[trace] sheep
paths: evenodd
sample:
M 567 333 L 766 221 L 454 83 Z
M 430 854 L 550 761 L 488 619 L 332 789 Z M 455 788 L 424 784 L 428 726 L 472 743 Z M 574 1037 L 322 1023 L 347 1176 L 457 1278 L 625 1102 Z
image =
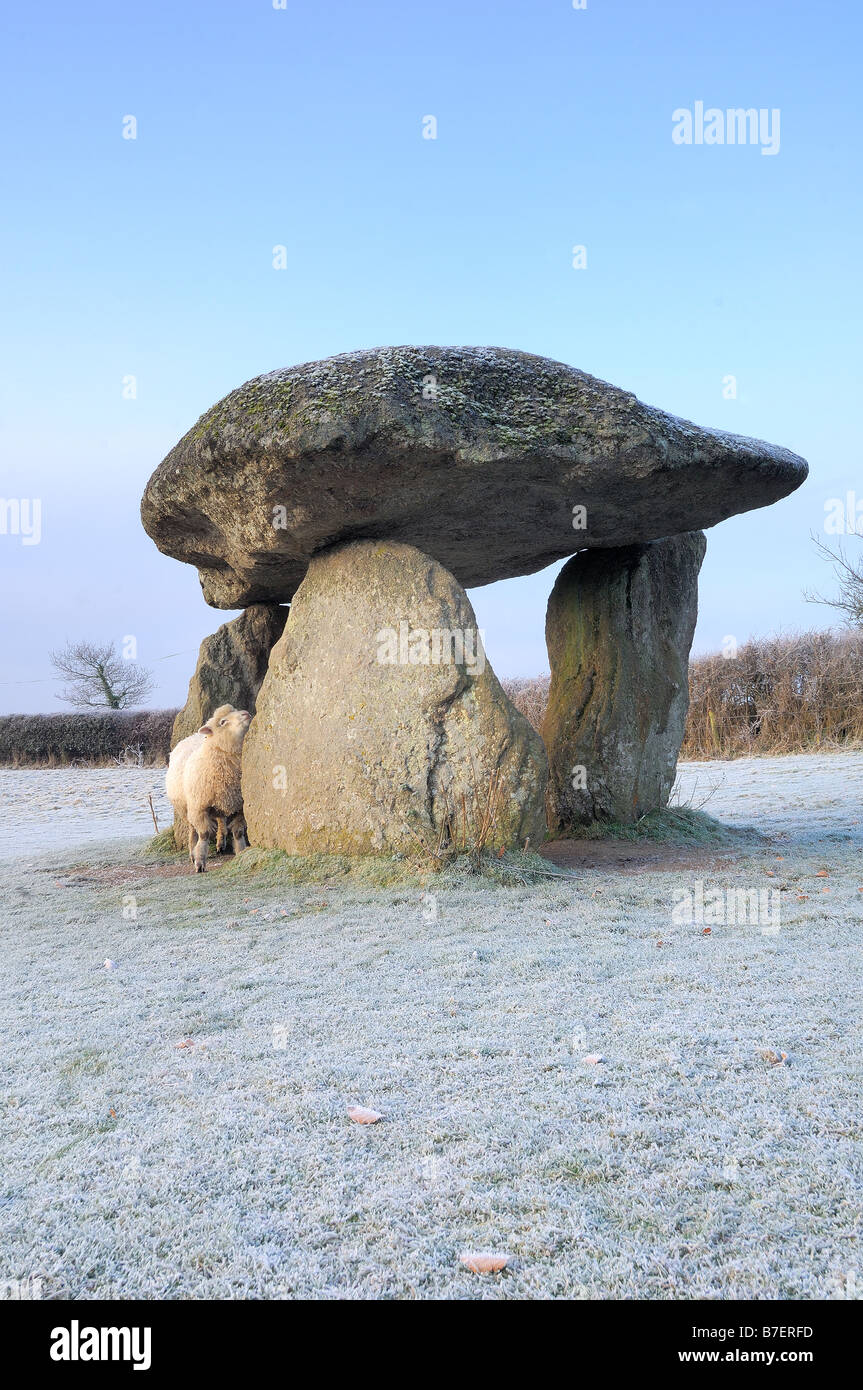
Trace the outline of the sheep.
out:
M 188 821 L 183 783 L 183 770 L 188 759 L 193 751 L 204 743 L 206 737 L 204 727 L 212 727 L 235 708 L 232 704 L 227 703 L 218 707 L 210 718 L 201 729 L 181 740 L 171 751 L 165 781 L 166 794 L 173 807 L 176 817 L 182 821 Z M 227 841 L 227 833 L 224 819 L 219 818 L 217 824 L 217 837 L 216 844 L 217 852 L 223 852 Z
M 206 871 L 210 837 L 220 816 L 231 833 L 235 855 L 247 848 L 247 842 L 241 790 L 241 762 L 242 744 L 252 717 L 247 710 L 234 710 L 217 720 L 213 726 L 206 724 L 198 731 L 205 736 L 203 743 L 192 751 L 183 768 L 183 788 L 189 824 L 189 855 L 195 871 L 200 874 Z

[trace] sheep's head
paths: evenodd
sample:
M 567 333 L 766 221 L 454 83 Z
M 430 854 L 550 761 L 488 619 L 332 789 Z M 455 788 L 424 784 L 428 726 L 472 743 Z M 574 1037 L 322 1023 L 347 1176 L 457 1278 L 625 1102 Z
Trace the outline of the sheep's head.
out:
M 209 728 L 214 728 L 220 719 L 232 712 L 235 708 L 232 704 L 228 703 L 219 706 L 205 723 Z
M 251 714 L 245 710 L 237 710 L 230 707 L 229 712 L 221 715 L 218 710 L 208 723 L 203 725 L 199 732 L 224 751 L 239 756 L 242 743 L 251 721 Z
M 219 722 L 236 709 L 231 703 L 226 703 L 216 708 L 211 716 L 202 725 L 197 732 L 200 734 L 207 736 L 214 730 Z

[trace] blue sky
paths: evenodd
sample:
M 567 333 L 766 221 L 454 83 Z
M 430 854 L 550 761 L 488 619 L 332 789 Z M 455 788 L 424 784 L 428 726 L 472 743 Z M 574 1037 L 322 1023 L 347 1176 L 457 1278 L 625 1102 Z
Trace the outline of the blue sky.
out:
M 830 498 L 863 488 L 858 424 L 861 371 L 859 8 L 853 4 L 735 0 L 719 5 L 555 0 L 367 0 L 292 0 L 275 10 L 271 0 L 62 4 L 49 1 L 10 14 L 0 76 L 4 205 L 0 242 L 3 336 L 0 365 L 0 497 L 42 499 L 41 543 L 0 534 L 3 627 L 0 711 L 57 709 L 47 653 L 70 637 L 137 637 L 140 658 L 159 674 L 153 704 L 182 704 L 198 641 L 227 617 L 204 605 L 194 570 L 160 555 L 139 526 L 138 499 L 151 470 L 198 416 L 226 391 L 262 371 L 351 349 L 390 343 L 496 344 L 537 352 L 585 369 L 685 418 L 782 443 L 810 459 L 810 482 L 789 500 L 714 528 L 702 574 L 696 650 L 780 629 L 830 625 L 830 612 L 804 603 L 803 587 L 832 587 L 812 544 Z M 497 674 L 533 674 L 545 668 L 544 612 L 555 571 L 471 592 Z M 701 100 L 706 106 L 780 109 L 781 144 L 774 157 L 753 146 L 674 145 L 671 112 Z M 287 270 L 272 269 L 273 245 L 287 247 Z M 587 247 L 587 269 L 572 269 L 573 245 Z M 437 117 L 437 140 L 421 138 L 425 115 Z M 137 139 L 122 139 L 124 116 L 136 116 Z M 737 377 L 737 399 L 723 398 L 725 376 Z M 136 377 L 137 398 L 123 399 L 123 378 Z

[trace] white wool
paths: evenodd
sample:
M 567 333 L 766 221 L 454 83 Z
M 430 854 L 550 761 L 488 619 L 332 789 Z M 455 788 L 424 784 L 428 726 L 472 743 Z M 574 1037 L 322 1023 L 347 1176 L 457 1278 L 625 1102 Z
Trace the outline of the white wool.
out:
M 174 809 L 176 815 L 187 820 L 185 797 L 183 786 L 183 770 L 191 754 L 205 742 L 206 736 L 199 730 L 180 741 L 171 752 L 165 778 L 165 786 L 166 794 Z M 217 721 L 236 708 L 230 704 L 224 704 L 217 708 L 203 727 L 214 727 Z
M 190 752 L 183 765 L 183 793 L 190 830 L 189 853 L 197 871 L 203 872 L 206 867 L 209 839 L 220 819 L 226 823 L 232 834 L 235 852 L 246 847 L 245 824 L 242 816 L 241 763 L 242 744 L 249 724 L 249 714 L 245 711 L 233 710 L 221 717 L 214 716 L 209 726 L 211 732 L 201 735 L 203 741 Z

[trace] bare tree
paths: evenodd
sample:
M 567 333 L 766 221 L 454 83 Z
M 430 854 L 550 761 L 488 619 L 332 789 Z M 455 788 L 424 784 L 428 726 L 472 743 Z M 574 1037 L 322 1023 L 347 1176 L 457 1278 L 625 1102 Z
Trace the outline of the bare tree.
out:
M 835 551 L 813 535 L 812 539 L 821 558 L 832 564 L 839 587 L 838 596 L 828 599 L 819 594 L 803 591 L 807 601 L 826 605 L 842 613 L 847 626 L 863 628 L 863 558 L 854 563 L 848 556 L 839 542 Z
M 80 708 L 108 708 L 118 710 L 141 705 L 155 687 L 151 672 L 134 661 L 122 658 L 112 643 L 99 644 L 85 641 L 67 643 L 62 650 L 51 654 L 51 662 L 58 674 L 71 683 L 56 698 Z

